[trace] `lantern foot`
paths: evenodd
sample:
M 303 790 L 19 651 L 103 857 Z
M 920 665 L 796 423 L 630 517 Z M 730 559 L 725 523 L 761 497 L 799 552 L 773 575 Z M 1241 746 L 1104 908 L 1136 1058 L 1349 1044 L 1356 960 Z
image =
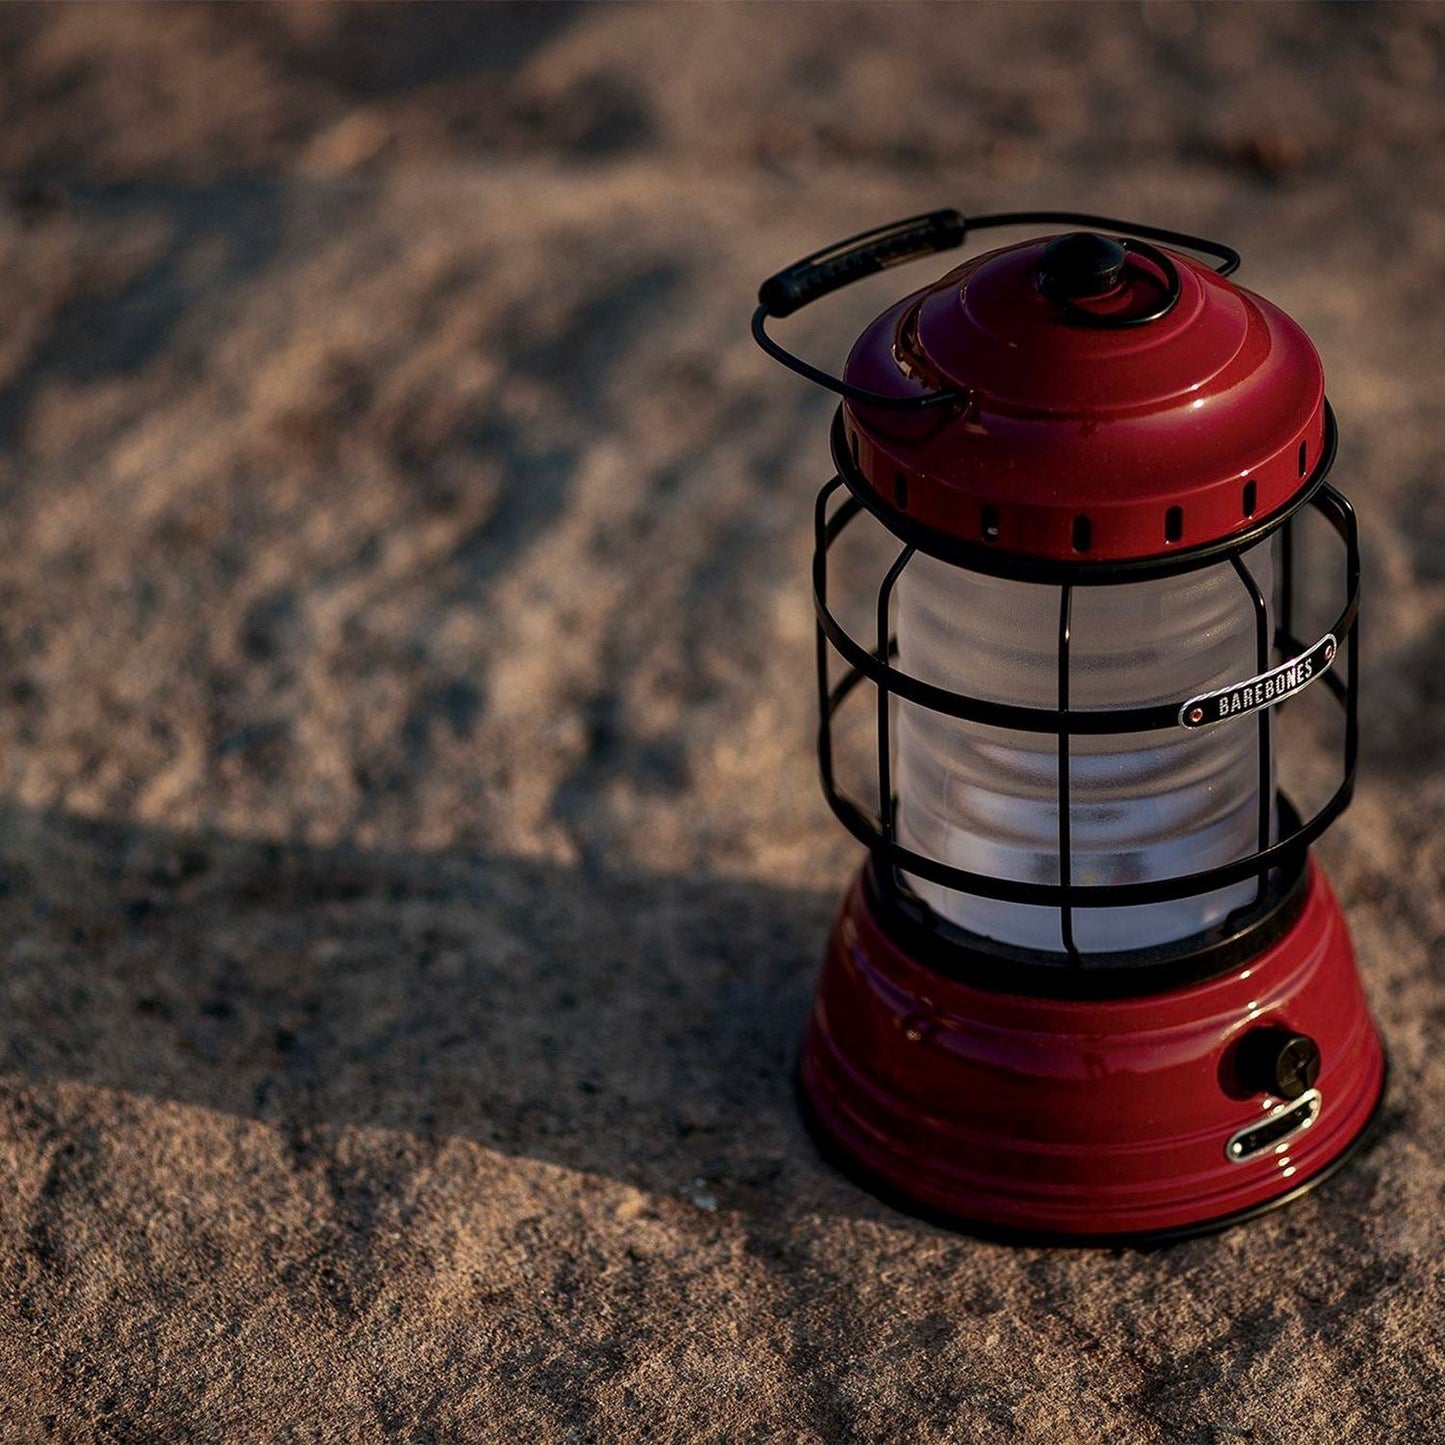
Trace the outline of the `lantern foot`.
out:
M 1366 1140 L 1383 1098 L 1386 1064 L 1359 982 L 1344 918 L 1324 876 L 1310 861 L 1303 907 L 1285 932 L 1216 977 L 1183 988 L 1119 998 L 1025 996 L 983 988 L 916 961 L 889 935 L 860 878 L 850 887 L 835 925 L 800 1057 L 798 1080 L 805 1114 L 823 1150 L 875 1194 L 916 1214 L 978 1234 L 1018 1241 L 1093 1243 L 1155 1242 L 1223 1228 L 1294 1199 L 1337 1171 Z

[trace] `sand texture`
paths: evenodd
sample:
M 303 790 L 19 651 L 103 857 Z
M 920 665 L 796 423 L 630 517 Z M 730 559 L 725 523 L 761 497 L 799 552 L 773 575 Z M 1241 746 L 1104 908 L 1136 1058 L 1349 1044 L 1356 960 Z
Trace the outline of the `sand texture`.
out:
M 1438 6 L 530 7 L 6 8 L 0 11 L 0 1212 L 0 1439 L 7 1441 L 1426 1441 L 1440 1438 L 1444 1374 L 1445 494 L 1441 482 L 1445 8 Z M 1247 255 L 1242 279 L 1298 316 L 1323 352 L 1344 438 L 1337 476 L 1359 505 L 1367 572 L 1365 754 L 1358 802 L 1318 849 L 1346 904 L 1394 1076 L 1380 1142 L 1320 1193 L 1243 1229 L 1157 1252 L 1010 1250 L 922 1225 L 873 1201 L 818 1160 L 793 1108 L 790 1069 L 829 918 L 858 853 L 818 795 L 813 747 L 810 505 L 825 472 L 829 400 L 761 357 L 746 334 L 753 289 L 769 270 L 866 225 L 949 203 L 973 210 L 1070 205 L 1223 237 Z M 788 335 L 831 360 L 903 283 L 889 276 L 797 319 Z M 1306 732 L 1295 765 L 1324 774 L 1332 756 Z

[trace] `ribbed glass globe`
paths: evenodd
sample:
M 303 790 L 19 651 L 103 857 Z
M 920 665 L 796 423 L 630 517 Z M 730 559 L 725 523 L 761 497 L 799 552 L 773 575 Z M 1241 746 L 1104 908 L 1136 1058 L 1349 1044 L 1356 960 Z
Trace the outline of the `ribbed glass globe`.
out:
M 1071 880 L 1075 885 L 1135 882 L 1188 874 L 1246 856 L 1258 849 L 1259 767 L 1258 716 L 1248 715 L 1201 729 L 1070 739 Z M 906 847 L 962 869 L 1003 878 L 1054 884 L 1060 882 L 1057 738 L 1053 735 L 1008 731 L 946 717 L 900 700 L 896 719 L 897 836 Z M 1245 679 L 1258 672 L 1254 608 L 1238 574 L 1227 562 L 1174 577 L 1128 584 L 1074 588 L 1069 698 L 1072 709 L 1118 708 L 1175 702 Z M 1058 705 L 1059 588 L 991 578 L 918 554 L 896 584 L 899 667 L 937 687 L 1001 702 L 1050 709 Z M 1125 908 L 1073 910 L 1074 938 L 1081 952 L 1115 952 L 1148 947 L 1198 934 L 1255 897 L 1253 880 L 1193 898 Z M 1059 909 L 981 899 L 911 876 L 908 883 L 940 916 L 979 935 L 1036 951 L 1063 949 Z M 1270 636 L 1273 632 L 1274 567 L 1270 544 L 1264 542 L 1243 558 L 1270 605 Z

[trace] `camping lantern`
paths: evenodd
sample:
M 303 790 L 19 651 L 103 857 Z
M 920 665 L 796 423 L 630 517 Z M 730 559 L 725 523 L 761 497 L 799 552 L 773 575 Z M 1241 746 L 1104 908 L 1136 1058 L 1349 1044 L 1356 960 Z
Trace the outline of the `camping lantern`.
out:
M 1308 848 L 1349 803 L 1357 755 L 1359 553 L 1353 509 L 1329 481 L 1336 437 L 1319 358 L 1302 330 L 1276 306 L 1226 280 L 1240 260 L 1229 247 L 1159 229 L 1055 211 L 966 218 L 948 209 L 864 234 L 802 260 L 761 287 L 753 335 L 775 359 L 842 396 L 831 434 L 835 474 L 817 497 L 815 563 L 822 785 L 836 816 L 870 850 L 832 932 L 799 1062 L 800 1093 L 817 1137 L 842 1164 L 882 1196 L 986 1234 L 1069 1241 L 1162 1238 L 1220 1227 L 1292 1198 L 1333 1172 L 1362 1138 L 1382 1099 L 1386 1063 L 1363 996 L 1342 911 Z M 971 230 L 1028 224 L 1077 228 L 981 254 L 889 308 L 864 330 L 837 378 L 785 351 L 766 324 L 866 274 L 959 246 Z M 1339 780 L 1321 807 L 1299 811 L 1277 784 L 1276 710 L 1311 689 L 1343 710 Z M 867 628 L 849 630 L 829 594 L 830 555 L 859 521 L 884 528 L 892 559 L 871 589 Z M 834 766 L 837 718 L 861 703 L 876 735 L 866 793 L 844 787 Z M 1311 569 L 1299 536 L 1306 523 L 1327 535 L 1335 560 Z M 1319 628 L 1301 619 L 1330 590 Z

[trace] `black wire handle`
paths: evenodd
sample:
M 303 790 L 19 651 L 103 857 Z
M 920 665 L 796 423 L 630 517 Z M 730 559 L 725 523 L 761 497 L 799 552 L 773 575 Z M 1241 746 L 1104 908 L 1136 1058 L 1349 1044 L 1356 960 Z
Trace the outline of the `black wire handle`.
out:
M 1059 224 L 1103 228 L 1144 239 L 1180 246 L 1217 259 L 1217 274 L 1231 275 L 1240 265 L 1240 254 L 1228 246 L 1192 235 L 1089 214 L 1064 211 L 1038 211 L 999 213 L 970 219 L 950 207 L 891 223 L 836 243 L 799 260 L 767 279 L 758 291 L 759 304 L 752 317 L 752 333 L 759 346 L 775 360 L 806 379 L 852 401 L 893 410 L 910 410 L 963 402 L 968 395 L 967 389 L 949 388 L 912 397 L 886 395 L 855 386 L 812 365 L 785 349 L 766 332 L 766 320 L 787 317 L 814 301 L 870 274 L 959 247 L 970 231 L 1027 224 Z

